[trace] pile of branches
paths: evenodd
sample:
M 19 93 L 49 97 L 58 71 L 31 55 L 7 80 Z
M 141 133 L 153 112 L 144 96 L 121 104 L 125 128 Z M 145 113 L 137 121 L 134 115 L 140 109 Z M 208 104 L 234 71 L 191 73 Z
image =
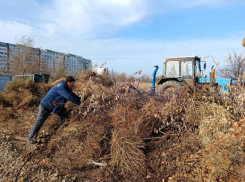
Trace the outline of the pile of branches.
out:
M 234 93 L 230 96 L 223 96 L 216 91 L 198 90 L 186 87 L 177 94 L 158 96 L 152 96 L 145 94 L 122 92 L 123 89 L 127 90 L 129 83 L 109 84 L 107 76 L 97 76 L 90 72 L 84 72 L 77 76 L 76 86 L 74 90 L 85 102 L 82 108 L 69 103 L 67 105 L 72 111 L 70 116 L 61 127 L 57 127 L 55 116 L 51 116 L 46 122 L 42 129 L 36 149 L 29 152 L 24 151 L 23 156 L 32 156 L 24 159 L 25 167 L 21 168 L 23 180 L 37 180 L 38 178 L 32 175 L 34 170 L 37 174 L 46 172 L 48 174 L 42 178 L 50 180 L 50 175 L 56 174 L 56 180 L 70 179 L 75 180 L 127 181 L 158 181 L 162 180 L 175 181 L 191 180 L 202 181 L 206 180 L 235 181 L 244 180 L 244 169 L 240 166 L 245 166 L 244 145 L 244 133 L 243 114 L 243 107 L 238 99 L 234 101 L 242 91 Z M 228 140 L 232 136 L 235 140 Z

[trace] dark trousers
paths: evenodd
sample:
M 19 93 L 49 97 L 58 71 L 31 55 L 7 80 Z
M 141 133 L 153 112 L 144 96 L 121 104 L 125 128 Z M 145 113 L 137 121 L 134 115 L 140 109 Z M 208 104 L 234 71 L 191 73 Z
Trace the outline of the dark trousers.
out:
M 35 122 L 31 129 L 30 133 L 28 137 L 27 143 L 29 143 L 31 140 L 36 134 L 36 137 L 41 127 L 48 117 L 50 115 L 51 111 L 45 108 L 40 105 L 39 106 L 39 111 Z M 65 118 L 67 118 L 70 112 L 65 109 L 67 108 L 62 108 L 60 112 L 56 115 L 59 115 L 60 116 L 60 120 L 59 124 L 60 126 L 63 122 Z
M 39 106 L 39 111 L 35 122 L 31 129 L 30 134 L 29 134 L 27 142 L 29 143 L 30 140 L 36 135 L 37 135 L 41 127 L 50 114 L 51 112 L 52 111 L 48 110 L 40 105 Z

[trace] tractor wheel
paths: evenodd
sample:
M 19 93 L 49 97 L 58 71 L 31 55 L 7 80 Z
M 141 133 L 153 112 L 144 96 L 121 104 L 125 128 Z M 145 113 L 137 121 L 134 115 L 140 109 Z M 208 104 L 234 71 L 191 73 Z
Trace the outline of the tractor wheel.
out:
M 158 95 L 171 95 L 178 94 L 178 93 L 183 86 L 183 84 L 179 82 L 175 81 L 168 81 L 164 83 L 159 87 L 159 88 L 157 92 Z

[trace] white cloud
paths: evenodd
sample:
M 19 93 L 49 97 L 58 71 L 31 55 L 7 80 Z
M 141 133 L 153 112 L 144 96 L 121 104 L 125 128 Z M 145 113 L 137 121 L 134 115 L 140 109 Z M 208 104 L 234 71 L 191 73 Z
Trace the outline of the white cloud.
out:
M 71 1 L 69 0 L 54 0 L 49 6 L 49 8 L 44 9 L 44 12 L 41 18 L 49 24 L 51 23 L 56 25 L 56 31 L 60 32 L 73 31 L 78 32 L 83 35 L 86 34 L 97 34 L 100 32 L 105 32 L 105 30 L 109 31 L 113 29 L 118 27 L 127 25 L 142 20 L 147 14 L 147 5 L 145 1 L 139 0 L 124 0 L 120 1 L 110 0 L 82 0 L 84 1 L 76 0 Z
M 34 28 L 30 26 L 25 24 L 12 21 L 1 21 L 0 19 L 0 40 L 4 42 L 4 41 L 7 42 L 15 43 L 17 38 L 18 39 L 24 35 L 32 37 L 30 36 L 34 35 L 32 33 L 34 30 Z
M 42 20 L 42 26 L 47 27 L 51 27 L 52 30 L 49 33 L 57 34 L 58 33 L 63 36 L 66 34 L 78 34 L 82 37 L 86 38 L 107 36 L 116 31 L 126 27 L 127 26 L 141 21 L 148 17 L 153 15 L 175 11 L 179 11 L 181 9 L 186 9 L 196 7 L 206 7 L 213 8 L 228 7 L 232 4 L 245 4 L 239 0 L 234 0 L 232 3 L 227 0 L 184 0 L 186 1 L 178 0 L 167 1 L 157 0 L 83 0 L 53 0 L 45 5 L 41 11 L 40 19 Z
M 241 45 L 242 33 L 231 39 L 195 39 L 179 41 L 173 40 L 146 40 L 124 39 L 120 38 L 110 39 L 97 39 L 98 35 L 106 34 L 142 20 L 151 14 L 177 10 L 181 8 L 187 8 L 204 5 L 220 5 L 227 2 L 227 0 L 219 0 L 215 1 L 207 0 L 197 0 L 181 1 L 179 0 L 171 1 L 133 0 L 54 0 L 41 5 L 35 5 L 36 15 L 31 19 L 22 18 L 22 23 L 15 21 L 4 21 L 0 19 L 0 40 L 14 43 L 16 38 L 19 38 L 24 35 L 32 37 L 36 42 L 36 47 L 51 49 L 55 51 L 77 54 L 90 59 L 95 63 L 97 62 L 102 63 L 107 61 L 109 69 L 113 69 L 122 72 L 132 73 L 141 69 L 146 73 L 151 74 L 154 68 L 153 66 L 157 64 L 162 68 L 162 61 L 168 57 L 192 55 L 194 54 L 203 57 L 209 55 L 214 56 L 217 61 L 223 61 L 226 56 L 233 51 L 242 51 Z M 208 60 L 211 67 L 212 62 Z
M 55 36 L 70 37 L 71 35 L 75 35 L 81 38 L 92 38 L 108 36 L 119 30 L 123 29 L 129 25 L 139 22 L 151 15 L 173 11 L 178 11 L 179 9 L 205 6 L 216 7 L 223 6 L 231 3 L 227 0 L 188 0 L 184 1 L 178 0 L 167 1 L 157 0 L 93 0 L 58 0 L 48 1 L 41 3 L 36 0 L 24 0 L 21 2 L 14 0 L 4 2 L 0 2 L 0 5 L 5 6 L 10 9 L 8 10 L 9 15 L 13 14 L 14 17 L 9 16 L 10 20 L 36 27 L 41 34 L 47 36 Z M 233 3 L 245 4 L 240 0 L 234 0 Z

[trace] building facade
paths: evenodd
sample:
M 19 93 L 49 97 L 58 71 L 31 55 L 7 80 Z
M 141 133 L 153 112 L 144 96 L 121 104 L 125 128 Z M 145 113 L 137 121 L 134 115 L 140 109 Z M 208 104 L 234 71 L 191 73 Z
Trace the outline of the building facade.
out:
M 53 50 L 35 48 L 31 48 L 31 52 L 34 58 L 39 60 L 39 63 L 44 65 L 45 64 L 51 71 L 55 69 L 63 69 L 68 72 L 74 74 L 74 75 L 78 73 L 83 69 L 90 69 L 91 71 L 92 65 L 92 61 L 88 59 L 86 59 L 81 56 L 74 55 L 68 53 L 68 54 L 52 51 Z M 15 44 L 0 42 L 0 71 L 4 72 L 8 70 L 8 61 L 13 61 L 16 56 L 17 56 L 19 52 L 19 48 L 20 47 Z
M 0 71 L 7 71 L 8 67 L 7 65 L 8 51 L 8 44 L 6 43 L 0 42 Z
M 52 70 L 55 68 L 59 69 L 63 64 L 64 66 L 64 54 L 59 52 L 57 52 L 50 50 L 44 49 L 40 49 L 40 58 L 41 62 L 47 66 Z

